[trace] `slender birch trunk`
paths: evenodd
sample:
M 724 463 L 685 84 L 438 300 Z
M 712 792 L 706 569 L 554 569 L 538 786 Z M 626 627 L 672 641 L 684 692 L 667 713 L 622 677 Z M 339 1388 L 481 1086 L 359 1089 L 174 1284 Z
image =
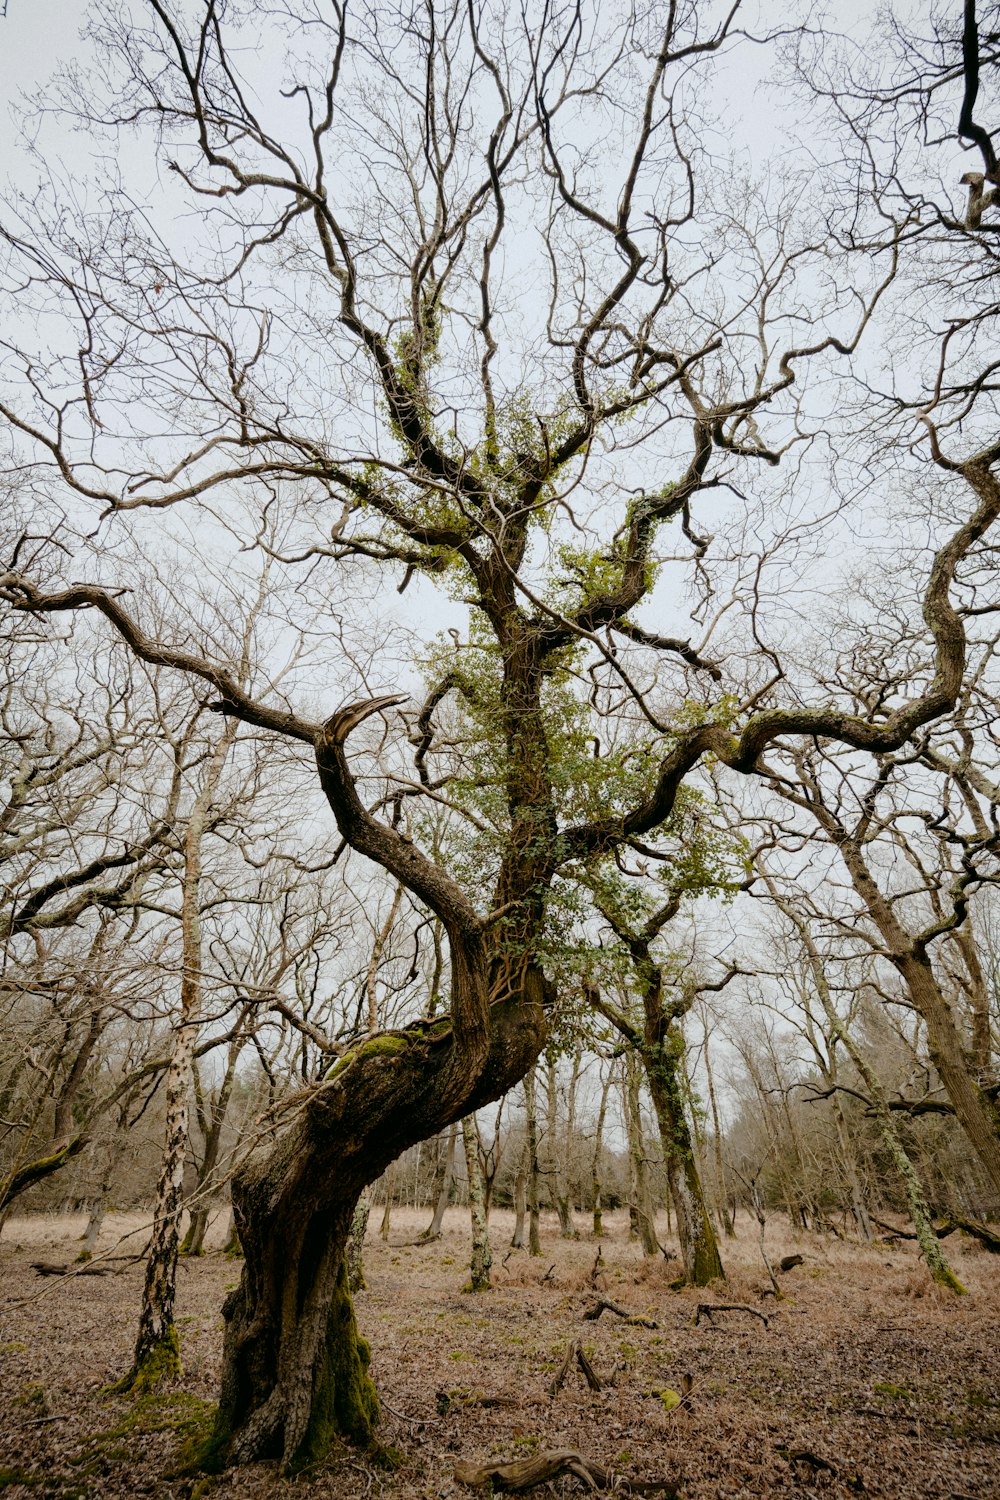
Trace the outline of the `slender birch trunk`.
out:
M 477 1292 L 491 1289 L 490 1271 L 492 1256 L 487 1217 L 483 1176 L 479 1154 L 478 1130 L 475 1117 L 470 1115 L 461 1120 L 461 1129 L 467 1175 L 472 1238 L 470 1291 Z
M 645 1257 L 652 1257 L 661 1252 L 656 1232 L 653 1205 L 649 1181 L 648 1156 L 642 1128 L 640 1105 L 640 1071 L 634 1056 L 628 1052 L 623 1059 L 623 1095 L 635 1200 L 636 1229 Z
M 154 1389 L 164 1377 L 176 1377 L 180 1372 L 179 1341 L 174 1318 L 180 1223 L 183 1209 L 183 1181 L 188 1139 L 188 1096 L 201 1012 L 202 933 L 200 911 L 203 839 L 224 765 L 239 726 L 235 719 L 228 722 L 211 755 L 201 789 L 195 799 L 185 828 L 182 888 L 182 962 L 180 1004 L 173 1049 L 165 1080 L 166 1128 L 147 1263 L 139 1327 L 131 1370 L 113 1389 L 138 1393 Z
M 602 1207 L 601 1161 L 603 1149 L 603 1140 L 609 1094 L 613 1076 L 613 1068 L 609 1065 L 607 1073 L 603 1081 L 596 1126 L 591 1176 L 592 1188 L 593 1235 L 595 1239 L 601 1239 L 603 1232 Z
M 452 1123 L 448 1131 L 446 1148 L 443 1153 L 439 1152 L 438 1168 L 435 1175 L 432 1218 L 430 1224 L 420 1237 L 425 1240 L 434 1240 L 441 1236 L 444 1215 L 450 1199 L 453 1178 L 458 1126 Z
M 541 1256 L 540 1231 L 539 1176 L 536 1092 L 535 1085 L 535 1070 L 533 1066 L 523 1080 L 525 1097 L 528 1163 L 528 1180 L 527 1184 L 529 1231 L 529 1255 Z

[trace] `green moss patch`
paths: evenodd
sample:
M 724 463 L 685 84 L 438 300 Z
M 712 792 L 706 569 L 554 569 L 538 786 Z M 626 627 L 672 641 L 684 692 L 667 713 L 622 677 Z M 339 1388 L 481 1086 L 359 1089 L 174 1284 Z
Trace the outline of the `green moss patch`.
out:
M 134 1458 L 134 1438 L 165 1432 L 174 1433 L 188 1448 L 205 1441 L 211 1429 L 216 1409 L 214 1404 L 189 1393 L 175 1391 L 161 1394 L 152 1393 L 135 1398 L 111 1426 L 88 1437 L 71 1462 L 84 1473 L 93 1475 L 105 1473 L 112 1464 Z

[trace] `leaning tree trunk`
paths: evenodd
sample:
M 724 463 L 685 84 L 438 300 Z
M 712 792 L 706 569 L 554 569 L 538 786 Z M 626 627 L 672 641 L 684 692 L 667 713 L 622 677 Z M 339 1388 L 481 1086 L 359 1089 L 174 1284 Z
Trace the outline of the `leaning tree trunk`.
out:
M 346 1254 L 347 1260 L 348 1286 L 351 1294 L 367 1289 L 363 1266 L 363 1250 L 370 1212 L 370 1198 L 368 1192 L 363 1192 L 356 1203 L 352 1218 Z
M 886 955 L 904 981 L 910 1000 L 926 1024 L 928 1051 L 957 1117 L 996 1192 L 1000 1193 L 1000 1096 L 981 1086 L 969 1065 L 955 1016 L 938 983 L 925 942 L 904 929 L 895 910 L 876 883 L 856 839 L 849 837 L 833 817 L 819 805 L 815 811 L 825 829 L 833 835 L 853 883 L 884 943 Z
M 928 1204 L 920 1178 L 904 1147 L 879 1077 L 854 1039 L 848 1026 L 838 1011 L 830 992 L 823 960 L 806 923 L 790 905 L 779 900 L 777 904 L 797 929 L 805 951 L 817 993 L 827 1018 L 833 1039 L 842 1045 L 868 1091 L 883 1144 L 904 1185 L 922 1257 L 935 1281 L 960 1295 L 966 1290 L 947 1264 L 934 1228 Z M 768 882 L 773 896 L 775 888 Z
M 234 1211 L 246 1259 L 240 1286 L 226 1299 L 222 1386 L 215 1430 L 201 1457 L 206 1468 L 277 1457 L 286 1471 L 294 1471 L 325 1456 L 333 1442 L 344 1437 L 371 1444 L 379 1408 L 368 1369 L 368 1347 L 358 1334 L 348 1287 L 345 1253 L 357 1198 L 406 1149 L 505 1093 L 530 1068 L 546 1036 L 542 1000 L 548 989 L 539 970 L 528 969 L 518 990 L 488 1007 L 479 1029 L 464 1026 L 457 1038 L 447 1017 L 371 1038 L 340 1059 L 322 1083 L 288 1098 L 278 1110 L 287 1124 L 275 1145 L 261 1145 L 237 1172 L 233 1182 Z M 453 961 L 453 984 L 485 984 L 485 960 L 470 982 L 467 955 Z

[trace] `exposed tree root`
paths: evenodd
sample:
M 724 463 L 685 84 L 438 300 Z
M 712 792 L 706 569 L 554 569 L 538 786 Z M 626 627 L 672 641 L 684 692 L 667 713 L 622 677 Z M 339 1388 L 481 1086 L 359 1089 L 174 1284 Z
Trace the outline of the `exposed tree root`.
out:
M 459 1463 L 453 1472 L 457 1482 L 474 1487 L 490 1485 L 497 1490 L 523 1491 L 544 1483 L 564 1473 L 574 1474 L 591 1491 L 613 1488 L 616 1493 L 658 1493 L 671 1497 L 677 1495 L 674 1487 L 667 1481 L 645 1481 L 631 1480 L 610 1471 L 592 1460 L 586 1459 L 573 1450 L 553 1450 L 506 1464 L 477 1465 L 470 1463 Z
M 654 1320 L 644 1315 L 631 1313 L 613 1301 L 602 1296 L 594 1306 L 584 1314 L 584 1321 L 596 1321 L 602 1314 L 606 1310 L 624 1319 L 628 1325 L 656 1329 L 660 1325 Z
M 703 1315 L 710 1320 L 715 1313 L 722 1312 L 743 1312 L 751 1315 L 761 1320 L 765 1327 L 769 1327 L 769 1320 L 767 1315 L 757 1309 L 745 1304 L 712 1304 L 698 1303 L 694 1322 L 697 1327 Z

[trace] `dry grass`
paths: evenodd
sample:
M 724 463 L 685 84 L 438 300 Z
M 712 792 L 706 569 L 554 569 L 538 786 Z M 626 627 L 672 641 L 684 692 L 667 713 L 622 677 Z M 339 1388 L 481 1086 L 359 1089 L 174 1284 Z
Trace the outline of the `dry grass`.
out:
M 797 1250 L 806 1261 L 781 1279 L 787 1298 L 775 1304 L 750 1224 L 723 1249 L 730 1280 L 707 1293 L 669 1290 L 677 1262 L 643 1261 L 621 1214 L 606 1216 L 601 1286 L 612 1299 L 659 1322 L 655 1330 L 627 1325 L 610 1313 L 587 1323 L 596 1246 L 590 1238 L 563 1242 L 546 1222 L 541 1260 L 507 1252 L 511 1216 L 494 1215 L 495 1290 L 476 1296 L 466 1294 L 468 1239 L 465 1214 L 451 1209 L 441 1241 L 411 1246 L 427 1215 L 396 1212 L 389 1246 L 372 1233 L 365 1256 L 369 1290 L 358 1298 L 359 1322 L 374 1346 L 373 1372 L 384 1403 L 383 1440 L 405 1452 L 405 1464 L 393 1474 L 351 1451 L 291 1484 L 263 1465 L 224 1475 L 201 1491 L 224 1500 L 383 1497 L 428 1500 L 468 1494 L 452 1478 L 456 1460 L 514 1459 L 549 1447 L 571 1447 L 630 1478 L 667 1478 L 687 1500 L 765 1495 L 915 1497 L 1000 1497 L 1000 1263 L 956 1236 L 945 1242 L 954 1267 L 972 1294 L 959 1300 L 932 1286 L 910 1247 L 864 1247 L 793 1234 L 777 1219 L 768 1227 L 768 1252 L 774 1259 Z M 9 1222 L 0 1245 L 2 1275 L 0 1493 L 7 1500 L 22 1496 L 188 1496 L 192 1482 L 168 1478 L 183 1423 L 194 1426 L 214 1397 L 220 1364 L 221 1301 L 240 1269 L 217 1254 L 181 1268 L 178 1297 L 185 1376 L 178 1390 L 140 1410 L 98 1393 L 128 1365 L 142 1281 L 141 1265 L 104 1277 L 40 1282 L 29 1269 L 31 1259 L 71 1260 L 82 1219 L 40 1217 Z M 547 1392 L 567 1345 L 579 1337 L 605 1387 L 592 1393 L 576 1370 L 553 1399 Z M 739 1311 L 693 1326 L 697 1301 L 741 1301 L 768 1313 L 769 1327 Z M 691 1401 L 672 1411 L 659 1392 L 683 1389 L 686 1374 L 694 1379 Z M 101 1248 L 141 1221 L 117 1218 L 108 1225 Z M 559 1479 L 538 1493 L 580 1493 L 580 1482 Z M 442 1412 L 437 1392 L 462 1392 Z M 511 1404 L 485 1407 L 477 1399 L 500 1396 Z

